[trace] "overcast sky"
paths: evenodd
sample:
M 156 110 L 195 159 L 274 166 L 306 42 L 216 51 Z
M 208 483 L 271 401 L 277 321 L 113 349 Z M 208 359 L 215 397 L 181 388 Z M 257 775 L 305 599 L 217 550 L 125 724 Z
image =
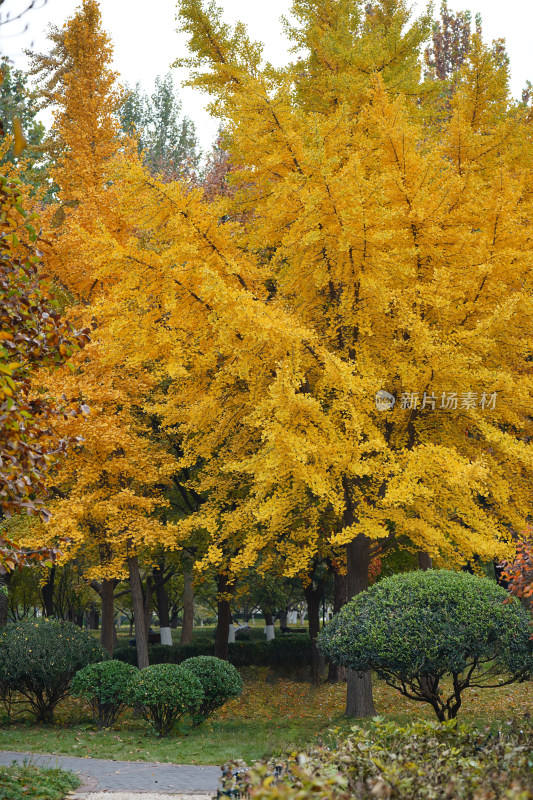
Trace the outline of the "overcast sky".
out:
M 156 75 L 165 75 L 173 60 L 186 53 L 185 41 L 176 31 L 176 0 L 100 0 L 104 27 L 111 36 L 115 50 L 115 67 L 123 83 L 135 84 L 139 80 L 147 92 L 151 90 Z M 527 79 L 533 80 L 533 0 L 449 0 L 449 7 L 455 10 L 469 9 L 473 14 L 481 12 L 486 39 L 505 37 L 511 61 L 512 92 L 519 97 Z M 230 24 L 240 19 L 247 24 L 252 38 L 264 42 L 266 58 L 276 65 L 285 64 L 288 54 L 279 18 L 289 12 L 292 0 L 219 0 L 218 5 L 224 9 L 225 18 Z M 61 25 L 80 4 L 78 0 L 35 0 L 36 7 L 23 20 L 0 26 L 0 46 L 2 53 L 10 56 L 18 67 L 24 68 L 26 61 L 21 51 L 32 46 L 41 51 L 46 49 L 45 31 L 50 23 Z M 205 97 L 191 90 L 183 90 L 181 94 L 185 113 L 196 121 L 203 149 L 207 150 L 216 136 L 217 124 L 204 110 Z M 3 20 L 9 11 L 12 17 L 29 4 L 30 0 L 5 0 L 0 10 Z M 174 70 L 177 85 L 184 75 Z M 424 3 L 415 2 L 412 7 L 424 8 Z

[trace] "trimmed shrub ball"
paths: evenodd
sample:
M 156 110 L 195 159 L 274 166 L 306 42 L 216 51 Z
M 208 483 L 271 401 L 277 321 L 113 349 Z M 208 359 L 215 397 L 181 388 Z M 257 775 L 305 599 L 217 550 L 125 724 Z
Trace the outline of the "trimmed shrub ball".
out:
M 198 656 L 185 660 L 182 665 L 198 677 L 202 685 L 204 695 L 202 703 L 194 717 L 194 723 L 198 724 L 206 719 L 218 708 L 225 704 L 229 699 L 240 696 L 243 688 L 243 684 L 240 674 L 232 664 L 213 656 Z
M 94 719 L 100 728 L 109 727 L 113 725 L 128 703 L 128 694 L 130 685 L 138 670 L 134 666 L 115 660 L 110 660 L 88 665 L 76 673 L 71 686 L 71 695 L 81 697 L 90 703 Z
M 391 686 L 410 699 L 430 703 L 440 721 L 455 717 L 461 705 L 463 692 L 467 687 L 484 688 L 500 686 L 526 678 L 533 670 L 533 645 L 529 615 L 516 599 L 510 597 L 507 591 L 489 579 L 461 572 L 427 570 L 395 575 L 380 582 L 353 598 L 321 632 L 318 639 L 321 652 L 331 661 L 357 671 L 373 669 Z M 442 689 L 441 680 L 446 675 L 452 676 L 453 686 L 447 696 Z
M 130 704 L 139 706 L 143 716 L 154 728 L 160 737 L 166 736 L 174 726 L 177 721 L 185 714 L 193 715 L 197 713 L 203 701 L 203 691 L 201 682 L 194 674 L 181 665 L 173 664 L 157 664 L 136 672 L 128 692 Z

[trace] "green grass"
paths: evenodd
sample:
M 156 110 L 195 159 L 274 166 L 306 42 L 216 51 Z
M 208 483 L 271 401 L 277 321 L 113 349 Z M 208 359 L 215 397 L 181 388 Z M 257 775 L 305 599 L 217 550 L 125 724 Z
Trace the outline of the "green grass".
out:
M 142 722 L 127 719 L 115 729 L 100 731 L 86 725 L 77 725 L 72 727 L 19 725 L 0 731 L 0 749 L 74 755 L 119 760 L 154 761 L 190 764 L 217 765 L 236 758 L 249 762 L 286 749 L 303 745 L 315 737 L 318 728 L 310 722 L 302 723 L 281 720 L 275 724 L 271 722 L 232 720 L 208 722 L 188 735 L 176 731 L 168 737 L 160 739 Z
M 184 724 L 165 739 L 158 739 L 147 723 L 127 712 L 113 729 L 98 731 L 92 722 L 87 706 L 81 701 L 69 698 L 58 707 L 55 724 L 38 726 L 28 720 L 0 727 L 0 749 L 74 755 L 121 760 L 155 761 L 196 764 L 220 764 L 237 758 L 249 762 L 288 750 L 297 749 L 323 735 L 333 726 L 345 732 L 354 724 L 343 717 L 346 685 L 324 685 L 317 687 L 276 676 L 266 668 L 250 668 L 243 671 L 245 687 L 242 697 L 229 702 L 206 723 L 196 728 Z M 528 711 L 533 713 L 533 694 L 530 683 L 522 683 L 495 690 L 465 693 L 459 720 L 484 727 L 492 726 Z M 401 724 L 417 719 L 434 719 L 433 711 L 423 704 L 409 701 L 379 681 L 375 681 L 374 694 L 378 713 Z
M 8 767 L 0 766 L 0 800 L 47 800 L 63 800 L 67 793 L 80 785 L 79 779 L 72 773 L 57 769 L 36 767 L 30 763 L 14 764 Z

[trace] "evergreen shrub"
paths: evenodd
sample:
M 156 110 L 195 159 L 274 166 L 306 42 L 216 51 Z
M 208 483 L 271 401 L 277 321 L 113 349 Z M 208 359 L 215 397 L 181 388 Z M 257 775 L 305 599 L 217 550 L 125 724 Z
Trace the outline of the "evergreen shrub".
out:
M 202 722 L 210 716 L 215 710 L 223 705 L 230 699 L 241 695 L 243 688 L 243 682 L 236 668 L 231 664 L 213 656 L 197 656 L 183 661 L 183 666 L 195 675 L 201 681 L 203 692 L 203 700 L 194 717 L 195 724 Z
M 236 667 L 259 666 L 281 667 L 291 670 L 309 666 L 311 662 L 311 641 L 308 636 L 300 635 L 284 635 L 269 642 L 265 641 L 239 641 L 228 644 L 228 661 Z M 149 664 L 170 663 L 180 664 L 192 657 L 214 655 L 214 643 L 201 642 L 185 646 L 179 645 L 166 646 L 162 645 L 155 645 L 149 646 Z M 127 646 L 120 646 L 114 649 L 114 658 L 137 666 L 136 648 Z
M 130 685 L 128 692 L 129 701 L 131 705 L 135 705 L 140 709 L 143 716 L 153 727 L 161 738 L 166 736 L 174 726 L 177 721 L 186 714 L 193 715 L 197 713 L 203 701 L 203 691 L 201 682 L 194 674 L 180 665 L 174 664 L 159 664 L 150 666 L 137 672 Z
M 372 669 L 391 686 L 409 698 L 428 703 L 432 706 L 439 720 L 455 718 L 462 702 L 462 694 L 468 687 L 485 688 L 503 685 L 525 678 L 533 672 L 533 645 L 529 615 L 516 599 L 492 580 L 463 572 L 427 570 L 395 575 L 381 581 L 352 599 L 318 635 L 319 648 L 329 661 L 360 671 Z M 452 686 L 445 691 L 442 682 L 444 676 L 452 676 Z
M 82 668 L 91 663 L 105 659 L 107 654 L 91 635 L 72 623 L 44 618 L 45 619 L 24 620 L 16 624 L 7 626 L 0 634 L 0 674 L 1 696 L 3 697 L 11 690 L 21 695 L 39 722 L 51 722 L 57 704 L 68 694 L 72 678 Z
M 109 660 L 89 665 L 76 673 L 71 686 L 71 695 L 81 697 L 90 703 L 94 719 L 99 728 L 111 727 L 115 722 L 128 703 L 128 693 L 131 682 L 137 673 L 137 669 L 133 666 L 117 660 Z

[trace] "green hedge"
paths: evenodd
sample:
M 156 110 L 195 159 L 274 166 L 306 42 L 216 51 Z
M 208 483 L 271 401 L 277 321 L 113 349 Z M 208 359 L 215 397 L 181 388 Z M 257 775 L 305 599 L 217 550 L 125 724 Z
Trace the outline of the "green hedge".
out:
M 228 644 L 228 661 L 236 667 L 255 666 L 268 666 L 276 668 L 293 669 L 298 669 L 309 666 L 311 662 L 311 642 L 309 636 L 299 635 L 285 635 L 269 642 L 240 641 Z M 172 663 L 179 664 L 192 657 L 214 655 L 214 643 L 200 643 L 185 646 L 177 645 L 168 646 L 156 645 L 149 646 L 149 664 Z M 137 665 L 137 653 L 135 647 L 122 646 L 114 649 L 114 659 Z
M 242 775 L 233 778 L 233 764 L 226 765 L 223 774 L 223 793 L 241 798 L 252 796 L 258 800 L 298 800 L 315 797 L 321 800 L 456 800 L 528 800 L 533 797 L 533 778 L 531 748 L 533 729 L 532 718 L 526 715 L 519 719 L 502 725 L 499 731 L 479 730 L 450 720 L 444 723 L 418 721 L 404 726 L 377 717 L 363 728 L 355 725 L 348 734 L 322 744 L 312 744 L 302 753 L 297 751 L 253 765 L 242 782 Z

